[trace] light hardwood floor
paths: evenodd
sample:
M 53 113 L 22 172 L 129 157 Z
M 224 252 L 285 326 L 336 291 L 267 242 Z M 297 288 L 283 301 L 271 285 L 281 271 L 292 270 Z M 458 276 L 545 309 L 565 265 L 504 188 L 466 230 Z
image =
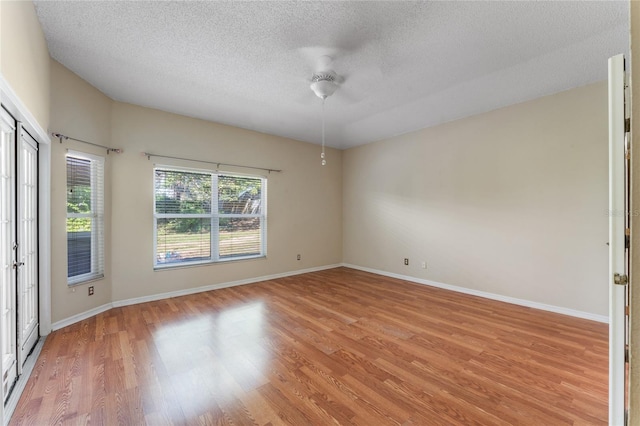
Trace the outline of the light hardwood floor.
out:
M 442 290 L 344 268 L 336 269 L 114 309 L 52 333 L 48 338 L 10 424 L 164 425 L 169 424 L 298 425 L 473 425 L 520 425 L 607 424 L 607 325 Z

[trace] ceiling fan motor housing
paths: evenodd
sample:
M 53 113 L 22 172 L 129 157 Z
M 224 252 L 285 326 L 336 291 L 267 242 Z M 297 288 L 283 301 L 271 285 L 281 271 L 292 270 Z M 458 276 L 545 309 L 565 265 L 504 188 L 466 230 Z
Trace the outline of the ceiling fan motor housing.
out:
M 329 72 L 314 73 L 312 77 L 312 82 L 310 87 L 319 98 L 324 99 L 330 96 L 334 93 L 338 86 L 336 82 L 336 74 L 332 71 L 327 71 Z

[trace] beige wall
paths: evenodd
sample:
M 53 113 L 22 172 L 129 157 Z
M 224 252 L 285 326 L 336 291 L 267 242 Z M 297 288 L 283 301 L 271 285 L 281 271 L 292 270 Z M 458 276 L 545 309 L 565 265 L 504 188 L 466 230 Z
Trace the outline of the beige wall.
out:
M 112 144 L 125 150 L 113 161 L 112 194 L 112 243 L 113 301 L 143 296 L 339 263 L 342 258 L 342 225 L 341 152 L 329 150 L 329 163 L 325 168 L 320 165 L 318 146 L 122 103 L 114 103 L 112 113 Z M 267 258 L 157 271 L 153 271 L 153 163 L 207 168 L 206 164 L 190 163 L 161 159 L 149 160 L 140 154 L 144 151 L 174 156 L 282 169 L 282 173 L 268 174 L 268 223 Z M 295 260 L 298 253 L 303 257 L 301 261 Z M 251 173 L 252 171 L 237 169 L 238 172 Z M 221 170 L 233 170 L 222 166 Z
M 607 268 L 607 103 L 606 86 L 603 82 L 345 151 L 343 155 L 344 262 L 356 265 L 496 294 L 602 315 L 608 315 Z M 403 266 L 404 257 L 410 258 L 410 266 Z M 421 261 L 427 261 L 427 269 L 421 269 Z
M 341 151 L 328 150 L 329 165 L 321 167 L 318 146 L 113 101 L 53 60 L 51 70 L 52 100 L 51 110 L 53 130 L 77 138 L 124 149 L 123 153 L 106 155 L 106 192 L 107 200 L 106 223 L 106 280 L 94 283 L 96 295 L 88 297 L 85 284 L 69 290 L 66 284 L 66 235 L 64 231 L 66 190 L 64 154 L 67 148 L 103 155 L 105 151 L 68 140 L 62 144 L 54 143 L 52 157 L 52 238 L 53 252 L 52 321 L 56 322 L 110 302 L 174 291 L 340 263 L 342 258 L 342 176 Z M 268 173 L 268 223 L 267 258 L 157 271 L 153 270 L 153 163 L 205 168 L 206 164 L 157 159 L 150 160 L 140 154 L 144 151 L 190 158 L 283 169 L 282 173 Z M 244 169 L 223 168 L 222 170 L 251 173 Z M 298 253 L 303 257 L 300 261 L 295 260 Z
M 28 1 L 11 1 L 1 0 L 0 5 L 0 71 L 13 90 L 35 118 L 45 131 L 49 126 L 49 55 L 47 45 L 32 2 Z
M 65 155 L 68 149 L 101 156 L 105 158 L 105 206 L 111 206 L 111 165 L 114 160 L 114 154 L 107 155 L 106 150 L 69 140 L 60 143 L 54 139 L 52 143 L 51 166 L 51 213 L 52 247 L 51 289 L 52 323 L 111 302 L 111 225 L 111 211 L 105 208 L 105 279 L 71 287 L 67 286 L 66 215 L 66 164 Z M 56 61 L 51 60 L 51 130 L 58 133 L 108 146 L 111 141 L 111 99 L 100 92 Z M 95 294 L 89 298 L 87 288 L 88 284 L 94 286 Z

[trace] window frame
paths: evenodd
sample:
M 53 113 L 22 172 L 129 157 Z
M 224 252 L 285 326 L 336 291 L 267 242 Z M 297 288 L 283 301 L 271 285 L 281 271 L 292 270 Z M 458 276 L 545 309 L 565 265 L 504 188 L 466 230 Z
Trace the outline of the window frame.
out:
M 238 261 L 267 258 L 267 176 L 230 172 L 224 172 L 216 170 L 175 166 L 159 164 L 155 164 L 153 168 L 153 258 L 154 270 L 158 270 L 216 264 Z M 211 204 L 210 213 L 185 214 L 157 213 L 156 208 L 156 198 L 155 177 L 158 170 L 170 172 L 202 174 L 209 175 L 211 182 Z M 158 219 L 171 219 L 173 218 L 204 218 L 210 220 L 210 255 L 209 259 L 203 259 L 190 261 L 158 263 Z M 224 257 L 220 256 L 219 224 L 221 218 L 246 218 L 248 217 L 260 219 L 260 253 L 255 255 L 244 255 Z M 260 199 L 261 213 L 257 214 L 227 214 L 219 212 L 219 176 L 226 176 L 244 178 L 260 179 L 261 183 Z
M 92 219 L 91 234 L 91 268 L 90 272 L 69 277 L 67 272 L 67 284 L 69 287 L 97 280 L 104 278 L 104 257 L 105 251 L 104 247 L 105 243 L 104 233 L 105 225 L 104 209 L 105 199 L 105 157 L 72 150 L 67 150 L 65 157 L 65 167 L 69 157 L 90 161 L 91 213 L 72 213 L 66 212 L 66 219 L 75 218 L 83 218 L 87 217 Z M 66 194 L 68 198 L 68 176 L 65 172 L 66 178 Z M 69 261 L 69 247 L 67 243 L 67 265 Z M 67 230 L 67 242 L 69 232 Z M 97 175 L 101 172 L 101 176 Z

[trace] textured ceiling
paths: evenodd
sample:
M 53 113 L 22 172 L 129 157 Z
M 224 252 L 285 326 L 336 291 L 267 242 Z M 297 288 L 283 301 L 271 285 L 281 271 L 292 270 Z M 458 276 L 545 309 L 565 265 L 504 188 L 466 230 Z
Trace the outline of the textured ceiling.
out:
M 330 52 L 335 58 L 331 68 L 346 78 L 336 93 L 326 101 L 327 145 L 342 148 L 355 146 L 606 79 L 608 56 L 628 52 L 628 2 L 609 1 L 517 2 L 479 1 L 465 2 L 250 2 L 34 1 L 52 57 L 116 100 L 315 143 L 321 140 L 321 102 L 308 87 L 319 55 Z

